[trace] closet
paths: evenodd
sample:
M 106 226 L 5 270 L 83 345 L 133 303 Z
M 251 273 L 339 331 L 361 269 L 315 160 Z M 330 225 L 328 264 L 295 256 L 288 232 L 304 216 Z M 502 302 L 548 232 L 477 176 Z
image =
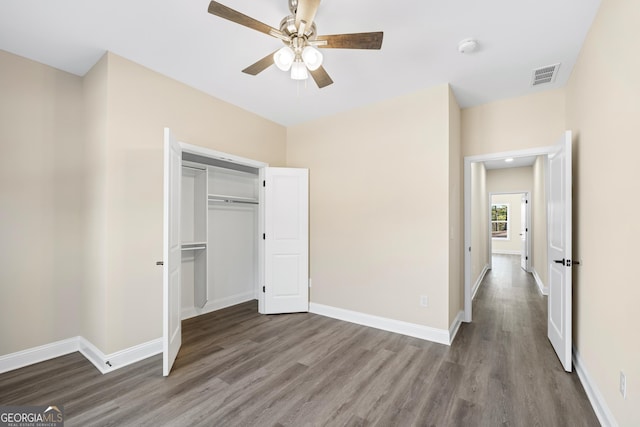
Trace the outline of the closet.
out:
M 164 129 L 164 143 L 163 260 L 155 263 L 163 266 L 163 375 L 168 376 L 181 346 L 181 320 L 257 298 L 259 313 L 267 314 L 305 312 L 309 310 L 308 220 L 309 214 L 308 188 L 309 178 L 307 169 L 269 167 L 266 163 L 219 152 L 178 141 L 169 129 Z
M 257 298 L 259 275 L 258 249 L 259 239 L 259 169 L 214 159 L 210 159 L 183 153 L 181 188 L 181 234 L 182 248 L 181 287 L 181 318 L 185 319 Z

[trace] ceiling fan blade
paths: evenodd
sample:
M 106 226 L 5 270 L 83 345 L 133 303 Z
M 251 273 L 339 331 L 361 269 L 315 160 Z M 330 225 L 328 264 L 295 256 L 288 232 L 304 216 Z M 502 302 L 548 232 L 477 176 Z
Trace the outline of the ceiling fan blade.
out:
M 305 28 L 309 28 L 313 22 L 321 0 L 298 0 L 296 12 L 295 23 L 300 32 L 300 28 L 299 26 L 301 22 L 305 22 Z
M 317 85 L 320 89 L 332 84 L 333 81 L 328 74 L 324 68 L 324 67 L 320 66 L 319 68 L 313 71 L 309 71 Z
M 255 63 L 242 70 L 243 73 L 249 74 L 254 76 L 265 70 L 265 69 L 274 64 L 273 55 L 274 57 L 275 52 L 273 52 L 261 59 Z
M 381 49 L 383 38 L 383 32 L 370 32 L 366 33 L 339 34 L 335 35 L 325 35 L 319 36 L 311 42 L 317 43 L 317 48 L 331 48 L 354 49 Z M 328 42 L 326 44 L 318 43 L 324 41 Z
M 263 33 L 279 38 L 281 31 L 230 8 L 212 0 L 209 5 L 208 12 L 212 14 L 236 23 Z

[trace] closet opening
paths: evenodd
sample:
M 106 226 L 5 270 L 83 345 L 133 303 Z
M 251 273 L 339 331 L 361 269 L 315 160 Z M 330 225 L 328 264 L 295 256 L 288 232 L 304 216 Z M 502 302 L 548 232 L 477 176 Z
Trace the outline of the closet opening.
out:
M 169 374 L 180 349 L 182 320 L 254 299 L 258 299 L 258 312 L 262 314 L 305 312 L 309 311 L 309 248 L 309 170 L 299 168 L 274 168 L 265 163 L 219 152 L 185 143 L 176 139 L 169 129 L 165 128 L 163 261 L 156 263 L 163 266 L 163 375 Z
M 182 262 L 181 271 L 181 320 L 187 319 L 258 298 L 259 268 L 259 243 L 258 239 L 260 224 L 259 199 L 259 168 L 183 152 L 182 157 L 181 209 Z

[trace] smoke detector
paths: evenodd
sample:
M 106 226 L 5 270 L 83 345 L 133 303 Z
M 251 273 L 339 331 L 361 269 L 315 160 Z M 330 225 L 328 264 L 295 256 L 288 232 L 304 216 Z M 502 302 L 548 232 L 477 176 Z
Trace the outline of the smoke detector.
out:
M 470 38 L 463 40 L 459 42 L 458 47 L 459 52 L 463 54 L 470 54 L 476 51 L 478 47 L 478 43 L 477 40 Z

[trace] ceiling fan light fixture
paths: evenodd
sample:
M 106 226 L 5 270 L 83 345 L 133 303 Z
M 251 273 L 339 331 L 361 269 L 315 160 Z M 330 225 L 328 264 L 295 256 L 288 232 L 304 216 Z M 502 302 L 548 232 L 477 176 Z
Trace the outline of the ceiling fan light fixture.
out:
M 294 62 L 295 58 L 295 53 L 289 46 L 285 46 L 280 49 L 273 55 L 274 63 L 280 70 L 284 71 L 288 71 L 292 66 Z
M 317 49 L 311 46 L 306 46 L 302 51 L 301 55 L 305 65 L 310 71 L 314 71 L 318 69 L 322 64 L 323 60 L 323 56 L 321 52 Z
M 292 64 L 291 69 L 291 78 L 294 80 L 306 80 L 308 77 L 308 73 L 307 68 L 303 62 L 299 60 L 297 60 Z

